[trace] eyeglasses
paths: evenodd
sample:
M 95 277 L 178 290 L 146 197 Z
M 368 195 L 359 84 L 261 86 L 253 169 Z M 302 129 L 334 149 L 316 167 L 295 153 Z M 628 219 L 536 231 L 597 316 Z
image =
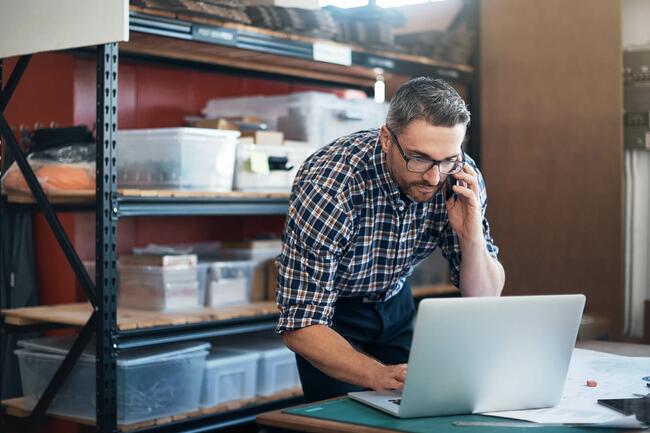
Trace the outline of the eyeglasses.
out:
M 464 165 L 464 153 L 461 148 L 461 154 L 453 160 L 445 160 L 439 161 L 426 158 L 412 157 L 406 155 L 397 138 L 391 129 L 387 127 L 387 128 L 401 155 L 406 163 L 407 170 L 416 173 L 423 173 L 427 172 L 437 165 L 440 172 L 442 174 L 448 175 L 457 173 L 461 171 Z

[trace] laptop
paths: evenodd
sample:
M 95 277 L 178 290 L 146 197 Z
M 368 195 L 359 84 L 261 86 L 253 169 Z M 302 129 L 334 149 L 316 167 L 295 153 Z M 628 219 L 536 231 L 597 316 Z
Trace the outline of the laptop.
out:
M 489 297 L 426 299 L 420 302 L 416 320 L 406 379 L 403 391 L 369 391 L 348 393 L 351 398 L 400 418 L 478 413 L 551 407 L 557 404 L 561 397 L 585 302 L 585 295 L 550 295 L 545 296 Z

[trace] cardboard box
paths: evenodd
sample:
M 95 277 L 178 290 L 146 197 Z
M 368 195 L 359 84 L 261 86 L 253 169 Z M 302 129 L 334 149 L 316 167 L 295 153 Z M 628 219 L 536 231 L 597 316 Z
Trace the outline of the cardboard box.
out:
M 231 242 L 223 242 L 221 253 L 229 257 L 232 256 L 238 259 L 251 260 L 256 261 L 253 269 L 251 289 L 251 301 L 256 302 L 268 300 L 268 282 L 270 277 L 275 278 L 275 274 L 271 276 L 268 275 L 270 269 L 269 264 L 273 264 L 273 269 L 275 268 L 274 263 L 275 257 L 281 252 L 281 240 L 277 239 L 271 239 L 267 240 L 255 240 Z M 274 295 L 270 300 L 276 299 Z
M 266 299 L 269 301 L 276 301 L 277 289 L 277 267 L 274 260 L 268 261 L 266 276 L 267 274 L 266 287 Z
M 280 146 L 284 145 L 284 133 L 277 131 L 261 131 L 242 131 L 242 137 L 253 137 L 255 145 L 263 145 Z

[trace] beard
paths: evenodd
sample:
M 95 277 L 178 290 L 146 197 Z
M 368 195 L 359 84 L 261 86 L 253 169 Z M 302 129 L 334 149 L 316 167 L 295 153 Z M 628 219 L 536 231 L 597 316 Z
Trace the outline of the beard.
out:
M 418 182 L 409 184 L 406 189 L 406 195 L 412 200 L 416 202 L 427 202 L 433 200 L 433 199 L 440 188 L 440 183 L 436 185 L 432 185 L 427 183 Z

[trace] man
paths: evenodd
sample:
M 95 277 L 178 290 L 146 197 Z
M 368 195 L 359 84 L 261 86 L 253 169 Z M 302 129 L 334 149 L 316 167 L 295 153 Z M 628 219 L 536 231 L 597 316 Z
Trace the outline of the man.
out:
M 316 401 L 367 388 L 375 390 L 401 389 L 404 382 L 413 329 L 414 300 L 405 280 L 415 266 L 438 247 L 450 264 L 452 280 L 464 296 L 499 296 L 504 284 L 504 271 L 497 259 L 498 249 L 493 242 L 485 215 L 487 197 L 484 182 L 474 162 L 460 149 L 471 116 L 464 102 L 453 88 L 443 81 L 420 77 L 403 84 L 391 102 L 386 124 L 378 130 L 361 131 L 341 138 L 312 155 L 301 167 L 294 182 L 278 266 L 278 303 L 281 313 L 277 329 L 288 347 L 295 352 L 306 401 Z M 446 179 L 455 180 L 452 191 L 445 193 Z

